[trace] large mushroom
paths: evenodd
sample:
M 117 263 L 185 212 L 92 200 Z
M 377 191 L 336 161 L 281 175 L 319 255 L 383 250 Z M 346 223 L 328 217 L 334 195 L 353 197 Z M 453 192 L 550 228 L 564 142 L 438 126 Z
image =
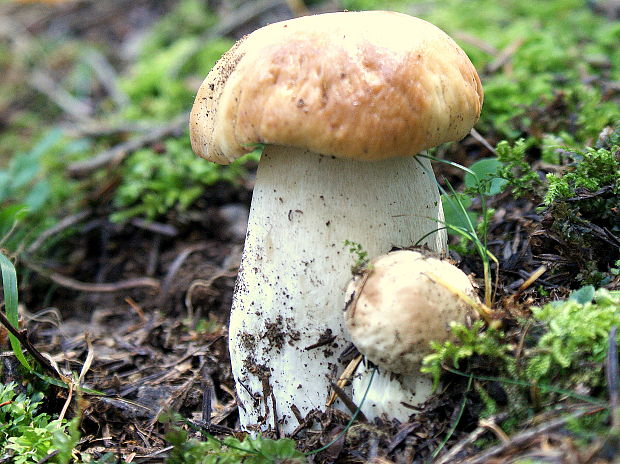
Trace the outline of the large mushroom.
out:
M 432 379 L 420 373 L 422 361 L 431 351 L 430 345 L 432 341 L 443 342 L 452 338 L 450 326 L 451 322 L 470 323 L 477 314 L 463 298 L 473 301 L 477 300 L 476 292 L 468 276 L 454 265 L 429 253 L 409 250 L 399 250 L 374 258 L 364 271 L 354 276 L 347 289 L 345 314 L 346 328 L 353 343 L 365 357 L 380 369 L 368 389 L 368 384 L 372 370 L 367 364 L 361 365 L 353 380 L 353 398 L 367 417 L 372 418 L 383 415 L 405 422 L 413 411 L 411 407 L 424 402 L 432 392 Z
M 272 24 L 242 38 L 221 58 L 200 87 L 190 116 L 190 133 L 193 150 L 210 161 L 226 164 L 251 150 L 254 143 L 266 144 L 257 172 L 244 251 L 234 295 L 229 332 L 232 369 L 236 381 L 241 425 L 246 428 L 256 424 L 290 433 L 310 410 L 324 409 L 331 383 L 341 368 L 337 357 L 346 344 L 340 307 L 353 260 L 344 247 L 345 240 L 359 243 L 371 255 L 379 255 L 395 246 L 406 247 L 420 241 L 439 253 L 446 249 L 446 236 L 437 220 L 443 218 L 440 197 L 428 159 L 412 156 L 430 147 L 464 137 L 478 119 L 482 103 L 482 88 L 476 71 L 465 54 L 448 35 L 428 22 L 400 13 L 375 11 L 309 16 Z

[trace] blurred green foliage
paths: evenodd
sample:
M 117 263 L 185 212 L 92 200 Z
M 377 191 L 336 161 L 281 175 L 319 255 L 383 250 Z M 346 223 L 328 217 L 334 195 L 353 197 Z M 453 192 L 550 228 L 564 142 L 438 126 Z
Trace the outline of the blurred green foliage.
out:
M 121 221 L 137 216 L 153 219 L 164 214 L 171 209 L 182 211 L 186 209 L 203 193 L 204 187 L 223 181 L 234 183 L 239 181 L 246 172 L 243 165 L 249 160 L 257 161 L 260 154 L 253 152 L 226 166 L 207 162 L 194 154 L 189 143 L 189 136 L 179 139 L 169 139 L 165 141 L 163 153 L 159 153 L 149 148 L 142 149 L 133 153 L 123 165 L 121 182 L 116 192 L 114 201 L 118 209 L 112 216 L 113 221 Z

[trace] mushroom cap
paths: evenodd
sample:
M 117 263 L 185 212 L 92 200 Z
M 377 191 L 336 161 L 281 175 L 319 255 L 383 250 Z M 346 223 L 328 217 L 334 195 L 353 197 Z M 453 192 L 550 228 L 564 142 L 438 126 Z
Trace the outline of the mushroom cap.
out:
M 362 160 L 378 160 L 414 154 L 442 143 L 462 139 L 479 119 L 484 94 L 477 72 L 465 53 L 450 37 L 434 25 L 409 15 L 384 11 L 333 13 L 302 17 L 272 24 L 257 30 L 238 41 L 215 65 L 199 88 L 190 117 L 190 136 L 194 152 L 211 161 L 226 164 L 252 150 L 251 144 L 259 143 L 292 146 L 322 154 Z
M 456 295 L 431 278 L 436 277 L 458 289 L 471 298 L 478 299 L 468 276 L 455 266 L 443 260 L 414 251 L 400 250 L 383 255 L 372 261 L 364 273 L 355 277 L 350 283 L 347 292 L 347 307 L 345 311 L 346 328 L 354 345 L 371 361 L 384 370 L 396 373 L 411 373 L 418 371 L 424 357 L 430 353 L 429 343 L 433 341 L 442 342 L 451 338 L 450 323 L 454 321 L 464 323 L 475 316 L 471 308 Z

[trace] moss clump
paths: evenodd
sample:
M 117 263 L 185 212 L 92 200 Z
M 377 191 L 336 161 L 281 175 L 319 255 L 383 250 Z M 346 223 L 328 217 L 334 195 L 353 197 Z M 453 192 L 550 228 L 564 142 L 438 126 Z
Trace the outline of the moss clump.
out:
M 580 195 L 588 197 L 583 199 L 591 199 L 593 194 L 604 188 L 615 196 L 620 190 L 620 163 L 616 157 L 616 151 L 620 156 L 620 147 L 616 146 L 611 149 L 601 149 L 587 148 L 585 152 L 568 153 L 573 162 L 569 166 L 569 171 L 562 175 L 552 174 L 547 174 L 548 190 L 544 199 L 545 204 L 549 205 L 555 201 L 567 200 Z M 587 208 L 594 211 L 600 210 L 603 215 L 607 210 L 607 208 Z M 590 202 L 580 203 L 581 207 L 588 206 Z
M 612 292 L 602 289 L 595 291 L 593 287 L 585 287 L 572 294 L 567 300 L 551 302 L 541 307 L 531 307 L 531 319 L 505 322 L 512 327 L 506 332 L 491 329 L 483 330 L 481 321 L 469 328 L 457 323 L 451 327 L 456 340 L 432 344 L 433 353 L 425 358 L 422 371 L 433 375 L 436 381 L 442 372 L 449 371 L 472 377 L 476 380 L 476 390 L 484 405 L 483 415 L 495 414 L 500 411 L 509 411 L 513 421 L 504 427 L 512 428 L 536 412 L 551 410 L 560 402 L 569 403 L 573 401 L 605 404 L 608 396 L 603 371 L 608 349 L 608 337 L 612 326 L 620 326 L 620 292 Z M 499 395 L 506 401 L 499 404 L 496 391 L 499 387 L 509 394 Z M 605 425 L 600 419 L 597 423 Z
M 568 165 L 564 174 L 551 174 L 547 175 L 548 189 L 544 197 L 545 207 L 542 213 L 543 217 L 538 235 L 534 241 L 534 249 L 541 244 L 563 258 L 563 263 L 555 271 L 575 273 L 578 284 L 606 285 L 613 277 L 612 269 L 620 256 L 620 213 L 620 148 L 616 145 L 609 148 L 588 148 L 584 151 L 566 152 Z
M 535 345 L 527 354 L 528 360 L 525 371 L 526 378 L 531 382 L 552 384 L 568 388 L 577 384 L 593 393 L 595 388 L 604 387 L 603 365 L 608 351 L 608 336 L 613 326 L 620 326 L 620 292 L 612 292 L 602 289 L 595 292 L 593 287 L 585 287 L 566 301 L 555 301 L 540 307 L 532 307 L 532 316 L 542 333 Z

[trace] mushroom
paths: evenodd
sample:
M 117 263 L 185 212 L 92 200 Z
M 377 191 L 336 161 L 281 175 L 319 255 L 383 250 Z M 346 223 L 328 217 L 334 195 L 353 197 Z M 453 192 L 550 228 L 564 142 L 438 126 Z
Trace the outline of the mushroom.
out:
M 477 300 L 476 292 L 468 276 L 455 266 L 430 254 L 409 250 L 398 250 L 379 257 L 370 262 L 365 271 L 355 276 L 348 286 L 345 314 L 346 328 L 353 343 L 365 357 L 379 368 L 364 400 L 363 395 L 366 390 L 371 369 L 367 364 L 362 366 L 352 382 L 353 400 L 367 417 L 372 418 L 382 415 L 405 422 L 413 411 L 405 405 L 416 405 L 426 401 L 432 392 L 432 379 L 419 373 L 423 358 L 430 353 L 430 341 L 443 342 L 452 338 L 450 327 L 451 322 L 469 323 L 477 314 L 455 291 L 472 300 Z
M 439 253 L 446 249 L 446 237 L 437 221 L 443 217 L 439 194 L 428 159 L 410 156 L 428 148 L 464 137 L 479 118 L 483 96 L 478 74 L 464 52 L 445 33 L 428 22 L 400 13 L 374 11 L 308 16 L 272 24 L 243 37 L 217 63 L 199 88 L 190 117 L 190 134 L 193 151 L 211 161 L 226 164 L 251 150 L 256 142 L 265 145 L 258 168 L 243 255 L 233 299 L 229 330 L 232 371 L 236 382 L 241 426 L 247 428 L 256 424 L 290 433 L 312 409 L 324 410 L 331 382 L 339 369 L 338 355 L 346 343 L 340 306 L 350 274 L 351 257 L 344 248 L 345 239 L 361 244 L 371 256 L 386 252 L 395 246 L 406 247 L 420 241 Z

